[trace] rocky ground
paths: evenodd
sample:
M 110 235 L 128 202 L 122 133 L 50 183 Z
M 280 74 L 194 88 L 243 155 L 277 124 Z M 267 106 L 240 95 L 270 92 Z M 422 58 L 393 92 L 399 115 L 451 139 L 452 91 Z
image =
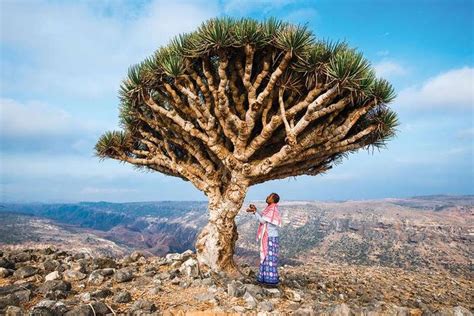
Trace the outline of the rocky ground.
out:
M 265 288 L 255 283 L 255 267 L 241 265 L 242 277 L 235 279 L 199 270 L 193 251 L 168 254 L 164 257 L 144 257 L 139 251 L 118 259 L 103 257 L 93 257 L 86 253 L 64 251 L 52 248 L 39 249 L 5 250 L 0 251 L 0 314 L 13 315 L 172 315 L 265 314 L 322 315 L 472 315 L 474 298 L 471 290 L 473 286 L 472 278 L 463 278 L 440 272 L 415 272 L 395 268 L 332 264 L 325 262 L 313 262 L 300 266 L 280 266 L 281 282 L 279 288 Z

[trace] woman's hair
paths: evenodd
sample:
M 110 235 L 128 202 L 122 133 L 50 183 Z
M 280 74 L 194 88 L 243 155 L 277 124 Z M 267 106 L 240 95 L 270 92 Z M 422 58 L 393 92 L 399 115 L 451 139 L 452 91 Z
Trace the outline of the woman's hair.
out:
M 280 198 L 278 194 L 276 193 L 271 193 L 271 194 L 273 201 L 273 202 L 278 203 L 280 200 Z

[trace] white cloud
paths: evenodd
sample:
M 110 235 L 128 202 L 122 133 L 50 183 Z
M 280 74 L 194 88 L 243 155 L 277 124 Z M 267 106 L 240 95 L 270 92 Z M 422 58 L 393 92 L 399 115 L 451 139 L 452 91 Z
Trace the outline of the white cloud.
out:
M 428 79 L 419 86 L 410 87 L 401 91 L 396 101 L 397 105 L 408 108 L 417 109 L 444 109 L 448 110 L 453 109 L 473 109 L 474 105 L 474 67 L 465 67 L 451 70 Z
M 375 71 L 376 69 L 377 76 L 381 77 L 385 77 L 402 76 L 408 73 L 408 71 L 405 67 L 398 63 L 390 60 L 384 60 L 374 65 Z
M 471 128 L 467 128 L 459 130 L 456 134 L 456 137 L 459 139 L 474 139 L 474 127 L 469 127 Z
M 61 135 L 67 135 L 76 134 L 84 132 L 92 132 L 98 128 L 98 124 L 95 124 L 90 121 L 85 122 L 72 117 L 69 113 L 59 108 L 53 107 L 41 102 L 33 101 L 21 103 L 11 99 L 0 99 L 0 129 L 2 138 L 11 136 L 16 138 L 21 137 Z
M 120 81 L 124 77 L 129 66 L 142 60 L 162 45 L 167 43 L 172 35 L 192 30 L 203 21 L 217 14 L 217 6 L 213 2 L 189 1 L 172 2 L 159 0 L 146 4 L 141 10 L 144 14 L 137 16 L 124 15 L 128 8 L 113 11 L 107 15 L 96 8 L 101 4 L 82 2 L 53 2 L 33 1 L 26 3 L 22 1 L 9 1 L 2 3 L 1 28 L 6 31 L 0 32 L 1 41 L 7 52 L 2 58 L 2 73 L 9 73 L 10 77 L 2 76 L 3 93 L 17 92 L 25 93 L 24 87 L 28 87 L 28 93 L 60 94 L 75 97 L 93 98 L 116 95 Z M 118 2 L 119 7 L 125 4 Z

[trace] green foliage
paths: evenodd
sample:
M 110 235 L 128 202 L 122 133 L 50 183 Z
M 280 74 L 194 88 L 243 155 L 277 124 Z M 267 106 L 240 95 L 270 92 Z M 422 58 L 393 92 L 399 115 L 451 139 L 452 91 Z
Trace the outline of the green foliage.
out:
M 108 131 L 101 136 L 95 146 L 96 155 L 101 158 L 114 157 L 128 151 L 130 147 L 130 143 L 131 141 L 126 132 L 120 131 Z

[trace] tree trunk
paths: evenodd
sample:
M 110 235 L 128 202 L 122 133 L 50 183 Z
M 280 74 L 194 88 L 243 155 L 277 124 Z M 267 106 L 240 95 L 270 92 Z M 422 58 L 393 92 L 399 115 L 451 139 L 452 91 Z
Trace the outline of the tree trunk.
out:
M 248 187 L 245 181 L 233 181 L 236 182 L 232 184 L 223 196 L 209 196 L 209 222 L 203 229 L 197 238 L 196 245 L 197 258 L 201 266 L 205 266 L 215 272 L 223 271 L 232 274 L 238 271 L 233 258 L 235 248 L 235 244 L 238 238 L 237 226 L 235 222 L 235 218 L 242 206 Z

